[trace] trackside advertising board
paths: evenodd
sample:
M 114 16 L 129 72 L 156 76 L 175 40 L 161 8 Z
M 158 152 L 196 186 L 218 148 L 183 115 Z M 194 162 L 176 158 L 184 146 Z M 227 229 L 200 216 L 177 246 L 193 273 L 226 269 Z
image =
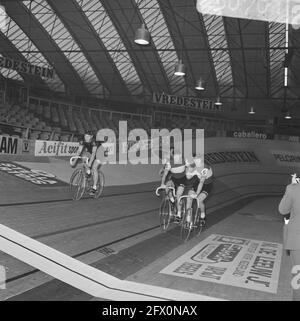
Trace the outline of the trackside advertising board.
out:
M 260 132 L 252 131 L 247 131 L 243 130 L 241 131 L 227 131 L 226 134 L 227 137 L 240 138 L 248 138 L 264 140 L 269 139 L 274 139 L 274 135 Z
M 78 142 L 70 142 L 54 141 L 50 141 L 38 140 L 36 141 L 35 142 L 35 148 L 34 155 L 37 156 L 56 157 L 54 156 L 61 157 L 71 157 L 77 155 L 77 154 L 79 150 L 80 146 Z M 110 143 L 105 143 L 102 145 L 106 150 L 108 155 L 114 154 L 115 153 L 114 144 Z
M 278 165 L 292 167 L 297 166 L 295 167 L 300 167 L 300 152 L 292 151 L 272 150 L 270 151 L 275 160 Z
M 0 154 L 2 154 L 15 155 L 19 153 L 19 146 L 20 142 L 19 138 L 15 137 L 5 136 L 1 136 L 0 134 Z
M 34 155 L 37 156 L 67 156 L 71 157 L 76 155 L 79 149 L 79 143 L 74 142 L 70 142 L 52 141 L 37 140 L 35 143 L 35 150 Z
M 281 262 L 282 248 L 281 244 L 222 235 L 212 234 L 189 251 L 177 259 L 161 271 L 160 273 L 198 280 L 228 285 L 260 291 L 272 293 L 276 293 L 277 289 Z
M 66 186 L 67 184 L 58 179 L 55 175 L 40 170 L 30 169 L 24 166 L 11 162 L 0 162 L 0 172 L 3 172 L 25 181 L 29 182 L 35 185 L 42 187 L 53 187 Z

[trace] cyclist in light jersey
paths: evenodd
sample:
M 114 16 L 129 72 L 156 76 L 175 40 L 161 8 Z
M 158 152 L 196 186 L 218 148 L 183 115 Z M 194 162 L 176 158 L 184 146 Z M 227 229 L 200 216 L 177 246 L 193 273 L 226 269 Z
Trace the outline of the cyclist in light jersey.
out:
M 183 159 L 182 153 L 178 151 L 174 151 L 170 156 L 170 160 L 164 160 L 165 164 L 161 182 L 161 187 L 165 188 L 168 187 L 175 187 L 176 194 L 177 208 L 178 209 L 177 214 L 178 219 L 182 218 L 181 217 L 181 210 L 179 204 L 179 200 L 183 193 L 185 188 L 185 175 L 186 163 Z
M 207 164 L 203 161 L 201 157 L 195 157 L 193 162 L 187 166 L 186 171 L 186 190 L 190 198 L 187 199 L 187 208 L 190 209 L 192 205 L 192 199 L 197 199 L 201 219 L 205 220 L 206 215 L 205 212 L 205 206 L 204 202 L 207 197 L 212 190 L 213 180 L 213 172 L 211 166 Z M 189 214 L 188 221 L 190 218 Z M 191 211 L 188 212 L 191 213 Z

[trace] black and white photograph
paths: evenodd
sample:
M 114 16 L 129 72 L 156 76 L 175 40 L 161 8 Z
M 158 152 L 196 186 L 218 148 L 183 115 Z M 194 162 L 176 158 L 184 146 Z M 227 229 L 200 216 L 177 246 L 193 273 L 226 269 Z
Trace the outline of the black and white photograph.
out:
M 95 310 L 94 317 L 128 319 L 173 317 L 200 318 L 208 302 L 300 301 L 300 0 L 4 0 L 0 1 L 0 304 L 10 301 L 90 302 Z

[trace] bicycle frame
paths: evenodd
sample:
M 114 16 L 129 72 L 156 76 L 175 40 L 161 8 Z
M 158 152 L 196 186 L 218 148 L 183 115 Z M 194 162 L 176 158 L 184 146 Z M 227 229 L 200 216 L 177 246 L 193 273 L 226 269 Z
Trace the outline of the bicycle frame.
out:
M 198 203 L 197 199 L 195 199 L 188 195 L 182 195 L 179 200 L 179 204 L 182 204 L 185 199 L 191 198 L 194 202 L 194 200 L 197 201 L 197 205 L 195 213 L 193 210 L 193 206 L 187 210 L 186 205 L 184 206 L 181 205 L 184 210 L 183 213 L 183 218 L 181 228 L 181 236 L 184 241 L 187 241 L 190 235 L 191 231 L 197 231 L 198 228 L 199 230 L 197 236 L 201 233 L 202 229 L 201 221 L 199 221 L 200 217 L 199 218 Z M 187 221 L 188 214 L 188 210 L 191 210 L 190 217 L 190 221 Z
M 71 177 L 70 182 L 70 186 L 72 186 L 71 183 L 74 173 L 79 172 L 81 171 L 83 175 L 82 188 L 80 192 L 81 193 L 76 192 L 76 195 L 72 197 L 75 200 L 79 200 L 83 196 L 86 191 L 87 188 L 89 187 L 88 182 L 90 182 L 90 179 L 88 175 L 90 175 L 90 169 L 88 165 L 89 159 L 88 157 L 76 156 L 74 156 L 70 158 L 70 165 L 73 166 L 73 162 L 78 159 L 82 161 L 83 165 L 82 167 L 75 170 Z M 98 194 L 95 194 L 95 198 L 99 198 L 102 193 L 105 182 L 105 178 L 104 175 L 100 169 L 98 170 L 99 174 L 100 188 Z
M 170 190 L 175 200 L 175 188 L 171 187 L 158 187 L 155 192 L 158 197 L 160 195 L 159 191 L 164 190 L 166 194 L 162 201 L 159 210 L 159 211 L 160 224 L 162 231 L 166 232 L 171 222 L 172 217 L 174 217 L 174 208 L 175 204 L 170 201 L 169 191 L 170 193 Z

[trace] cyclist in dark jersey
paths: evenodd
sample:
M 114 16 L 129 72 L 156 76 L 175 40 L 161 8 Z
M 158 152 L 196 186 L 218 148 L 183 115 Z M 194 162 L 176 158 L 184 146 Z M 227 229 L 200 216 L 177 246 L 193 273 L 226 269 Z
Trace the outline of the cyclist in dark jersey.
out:
M 161 182 L 161 187 L 175 187 L 177 203 L 177 216 L 179 220 L 181 217 L 181 208 L 179 205 L 179 200 L 183 193 L 185 188 L 185 175 L 186 163 L 181 152 L 179 151 L 174 151 L 170 156 L 169 160 L 164 160 L 165 164 Z
M 88 167 L 88 175 L 91 171 L 93 178 L 93 186 L 91 191 L 90 194 L 94 196 L 97 191 L 97 185 L 99 176 L 98 172 L 99 168 L 101 165 L 100 157 L 97 156 L 99 149 L 100 149 L 103 142 L 101 141 L 96 141 L 95 137 L 91 131 L 87 131 L 84 135 L 83 139 L 80 143 L 80 147 L 81 147 L 78 152 L 79 157 L 80 156 L 85 155 L 89 157 L 89 161 L 87 165 Z

